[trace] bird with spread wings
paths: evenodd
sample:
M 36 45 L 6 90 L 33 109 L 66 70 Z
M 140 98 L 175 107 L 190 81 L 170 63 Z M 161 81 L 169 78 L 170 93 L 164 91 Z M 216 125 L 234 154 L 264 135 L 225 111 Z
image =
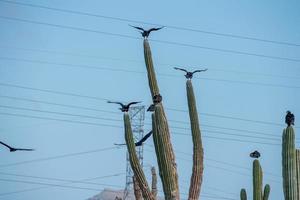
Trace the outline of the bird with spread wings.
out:
M 120 102 L 111 101 L 107 101 L 107 103 L 111 103 L 118 104 L 122 107 L 120 108 L 119 109 L 123 112 L 128 112 L 129 109 L 131 105 L 137 104 L 141 102 L 131 102 L 127 104 L 124 104 Z
M 145 135 L 142 139 L 135 143 L 136 148 L 138 146 L 142 146 L 143 144 L 152 134 L 153 133 L 151 129 L 151 131 Z M 115 145 L 120 145 L 118 146 L 125 145 L 127 144 L 116 144 L 115 142 Z
M 153 31 L 157 31 L 165 27 L 162 27 L 164 26 L 157 28 L 151 28 L 147 30 L 146 30 L 143 28 L 135 26 L 129 25 L 132 27 L 137 29 L 141 31 L 142 32 L 140 32 L 145 39 L 149 37 L 149 34 Z
M 34 149 L 20 148 L 15 148 L 8 145 L 0 141 L 0 145 L 1 144 L 6 147 L 11 151 L 9 152 L 22 151 L 34 151 Z
M 195 73 L 199 72 L 203 72 L 207 71 L 207 69 L 201 70 L 194 70 L 193 72 L 187 71 L 187 70 L 182 68 L 174 67 L 174 69 L 179 70 L 186 72 L 185 77 L 188 79 L 192 79 L 192 78 L 194 74 Z

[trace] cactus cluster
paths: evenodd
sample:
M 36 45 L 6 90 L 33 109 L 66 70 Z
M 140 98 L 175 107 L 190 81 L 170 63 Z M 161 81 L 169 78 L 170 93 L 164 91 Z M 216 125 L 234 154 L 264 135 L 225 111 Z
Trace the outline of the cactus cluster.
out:
M 271 185 L 267 184 L 265 186 L 263 191 L 263 174 L 261 166 L 259 160 L 255 159 L 253 162 L 253 200 L 268 200 L 270 192 L 270 186 Z M 240 195 L 240 199 L 243 200 L 247 200 L 247 196 L 246 191 L 245 189 L 241 189 Z

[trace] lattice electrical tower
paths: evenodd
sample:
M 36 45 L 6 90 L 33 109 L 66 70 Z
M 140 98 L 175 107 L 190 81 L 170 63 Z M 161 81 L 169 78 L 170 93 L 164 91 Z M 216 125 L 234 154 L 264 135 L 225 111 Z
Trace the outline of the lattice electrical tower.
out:
M 135 141 L 138 141 L 143 138 L 144 134 L 144 130 L 145 110 L 145 106 L 134 106 L 136 107 L 131 107 L 129 110 L 129 114 L 131 122 L 133 135 L 135 139 Z M 133 179 L 132 181 L 133 172 L 130 165 L 129 156 L 128 151 L 126 154 L 126 183 L 124 193 L 123 200 L 126 200 L 128 196 L 128 193 L 133 190 Z M 138 155 L 138 158 L 142 167 L 143 167 L 143 145 L 140 146 L 135 148 Z

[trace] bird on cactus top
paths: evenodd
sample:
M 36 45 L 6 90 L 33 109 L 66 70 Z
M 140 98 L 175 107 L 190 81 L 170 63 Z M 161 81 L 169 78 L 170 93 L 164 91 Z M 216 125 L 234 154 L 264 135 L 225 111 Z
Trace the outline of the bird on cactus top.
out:
M 285 123 L 289 126 L 294 125 L 295 117 L 293 113 L 290 112 L 292 111 L 287 111 L 286 114 L 287 112 L 285 119 Z
M 250 157 L 253 158 L 259 158 L 261 156 L 259 152 L 256 150 L 254 152 L 250 153 Z
M 141 31 L 142 32 L 140 32 L 145 39 L 149 37 L 149 34 L 153 31 L 157 31 L 165 27 L 162 27 L 164 26 L 157 28 L 153 28 L 146 30 L 140 27 L 129 25 L 132 27 L 137 29 Z
M 207 69 L 201 70 L 196 70 L 192 72 L 188 71 L 187 70 L 182 68 L 174 67 L 174 69 L 179 70 L 186 72 L 185 77 L 188 79 L 192 79 L 192 78 L 194 74 L 194 73 L 207 71 Z
M 122 107 L 120 108 L 119 109 L 123 112 L 128 112 L 129 109 L 131 105 L 136 104 L 141 102 L 131 102 L 127 104 L 124 104 L 120 102 L 108 101 L 107 102 L 107 103 L 111 103 L 118 104 Z

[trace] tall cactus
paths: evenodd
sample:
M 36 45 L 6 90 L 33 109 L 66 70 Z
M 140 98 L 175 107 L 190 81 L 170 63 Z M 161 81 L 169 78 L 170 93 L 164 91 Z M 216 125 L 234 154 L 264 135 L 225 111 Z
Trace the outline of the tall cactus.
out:
M 142 194 L 141 190 L 139 186 L 139 183 L 137 181 L 135 176 L 132 177 L 133 181 L 133 186 L 134 190 L 135 200 L 142 200 Z
M 151 189 L 152 194 L 155 199 L 157 198 L 157 177 L 155 167 L 153 167 L 151 168 L 152 180 L 152 191 Z
M 146 178 L 143 171 L 141 166 L 135 149 L 135 145 L 131 126 L 130 118 L 128 113 L 124 112 L 123 118 L 124 120 L 125 134 L 125 138 L 131 166 L 137 181 L 140 189 L 141 189 L 143 198 L 146 200 L 154 200 L 154 198 L 147 183 Z
M 247 194 L 245 189 L 243 187 L 240 192 L 240 199 L 243 200 L 247 200 Z
M 299 200 L 300 198 L 300 149 L 296 149 L 296 172 L 297 176 L 296 174 L 297 188 L 297 200 Z
M 195 97 L 193 89 L 192 81 L 190 79 L 186 81 L 186 87 L 188 104 L 191 127 L 193 144 L 193 162 L 192 175 L 190 181 L 189 195 L 188 200 L 195 200 L 199 199 L 202 181 L 203 173 L 203 150 L 199 122 L 197 110 Z
M 283 188 L 285 200 L 296 200 L 297 198 L 297 183 L 296 158 L 295 139 L 295 135 L 294 130 L 292 126 L 289 126 L 283 130 L 282 143 L 282 168 L 283 184 Z
M 147 70 L 148 81 L 153 101 L 155 106 L 153 116 L 154 114 L 153 121 L 154 128 L 153 131 L 153 138 L 157 159 L 160 175 L 166 200 L 180 200 L 179 191 L 177 170 L 173 148 L 171 142 L 169 128 L 168 124 L 162 103 L 157 82 L 154 68 L 152 58 L 150 46 L 148 40 L 144 38 L 143 46 L 144 44 L 144 54 L 145 62 Z
M 259 160 L 255 159 L 253 162 L 253 200 L 268 200 L 270 192 L 270 185 L 268 184 L 265 185 L 264 190 L 262 190 L 263 180 L 263 174 L 261 166 L 259 162 Z M 241 200 L 247 200 L 247 196 L 246 191 L 245 189 L 241 189 L 240 196 Z

